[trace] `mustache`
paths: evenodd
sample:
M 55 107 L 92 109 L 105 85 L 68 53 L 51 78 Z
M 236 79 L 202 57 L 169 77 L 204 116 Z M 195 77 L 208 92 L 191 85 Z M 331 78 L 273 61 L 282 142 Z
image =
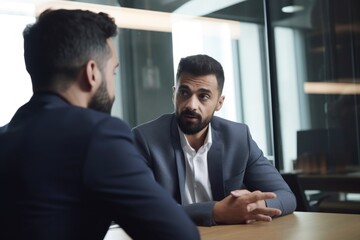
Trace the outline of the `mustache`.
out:
M 188 116 L 194 117 L 200 119 L 201 119 L 201 115 L 193 111 L 189 110 L 185 110 L 181 112 L 181 116 L 187 115 Z

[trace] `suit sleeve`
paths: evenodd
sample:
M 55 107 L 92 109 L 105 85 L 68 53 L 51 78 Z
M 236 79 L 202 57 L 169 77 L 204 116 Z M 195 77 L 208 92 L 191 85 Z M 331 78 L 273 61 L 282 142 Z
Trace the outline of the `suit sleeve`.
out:
M 154 181 L 150 169 L 146 165 L 144 160 L 135 147 L 130 130 L 126 124 L 119 120 L 110 118 L 101 122 L 94 130 L 89 147 L 87 159 L 84 170 L 84 183 L 91 195 L 102 207 L 102 211 L 104 211 L 114 220 L 134 239 L 199 239 L 198 230 L 194 224 L 179 205 L 173 200 L 171 196 Z
M 183 207 L 185 211 L 195 223 L 196 225 L 201 226 L 212 226 L 216 225 L 216 223 L 213 218 L 213 209 L 216 202 L 217 201 L 206 201 L 208 202 L 195 203 L 187 205 L 183 205 Z
M 283 215 L 291 213 L 295 210 L 296 206 L 296 199 L 293 193 L 276 168 L 270 163 L 268 159 L 264 157 L 262 152 L 252 138 L 247 127 L 248 144 L 249 150 L 249 157 L 247 165 L 245 172 L 245 177 L 244 182 L 248 190 L 252 191 L 259 190 L 265 192 L 274 192 L 278 197 L 274 199 L 266 200 L 266 204 L 268 207 L 277 208 L 281 210 Z

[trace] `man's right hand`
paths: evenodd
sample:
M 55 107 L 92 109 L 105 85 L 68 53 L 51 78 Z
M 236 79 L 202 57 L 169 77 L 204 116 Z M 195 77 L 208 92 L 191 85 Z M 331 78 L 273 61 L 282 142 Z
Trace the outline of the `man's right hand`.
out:
M 250 192 L 247 190 L 236 190 L 231 192 L 231 194 L 222 200 L 216 203 L 214 207 L 213 212 L 214 219 L 217 224 L 234 224 L 249 223 L 255 221 L 263 221 L 270 222 L 273 216 L 281 215 L 281 211 L 279 209 L 266 207 L 265 200 L 270 199 L 276 198 L 276 194 L 271 192 L 264 192 L 258 191 Z

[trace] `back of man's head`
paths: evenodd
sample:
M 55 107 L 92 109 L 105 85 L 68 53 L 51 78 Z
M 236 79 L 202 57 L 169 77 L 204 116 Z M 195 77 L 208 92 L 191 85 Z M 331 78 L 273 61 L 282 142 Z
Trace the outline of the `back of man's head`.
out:
M 35 24 L 27 26 L 23 32 L 24 42 L 24 55 L 26 68 L 31 77 L 34 92 L 52 90 L 60 87 L 65 89 L 70 82 L 76 78 L 82 69 L 90 59 L 94 59 L 101 68 L 105 60 L 110 54 L 107 44 L 107 39 L 116 35 L 117 28 L 113 19 L 104 13 L 95 13 L 88 11 L 59 9 L 61 10 L 46 10 L 40 15 Z M 65 82 L 56 82 L 57 78 Z

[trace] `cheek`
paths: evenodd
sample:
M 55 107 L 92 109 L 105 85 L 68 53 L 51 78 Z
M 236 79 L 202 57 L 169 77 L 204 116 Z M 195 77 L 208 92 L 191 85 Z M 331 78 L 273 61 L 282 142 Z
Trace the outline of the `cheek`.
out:
M 212 115 L 216 110 L 217 112 L 217 105 L 215 104 L 211 104 L 209 105 L 205 107 L 204 106 L 204 110 L 207 114 L 208 115 Z
M 181 111 L 184 106 L 184 105 L 183 101 L 180 101 L 179 98 L 175 98 L 174 101 L 174 106 L 177 111 Z
M 176 98 L 174 98 L 173 103 L 174 103 L 174 107 L 177 109 L 181 108 L 180 107 L 180 103 L 178 99 Z
M 115 79 L 113 74 L 111 74 L 107 79 L 107 84 L 109 95 L 112 97 L 114 97 L 115 93 L 114 95 L 115 91 Z

